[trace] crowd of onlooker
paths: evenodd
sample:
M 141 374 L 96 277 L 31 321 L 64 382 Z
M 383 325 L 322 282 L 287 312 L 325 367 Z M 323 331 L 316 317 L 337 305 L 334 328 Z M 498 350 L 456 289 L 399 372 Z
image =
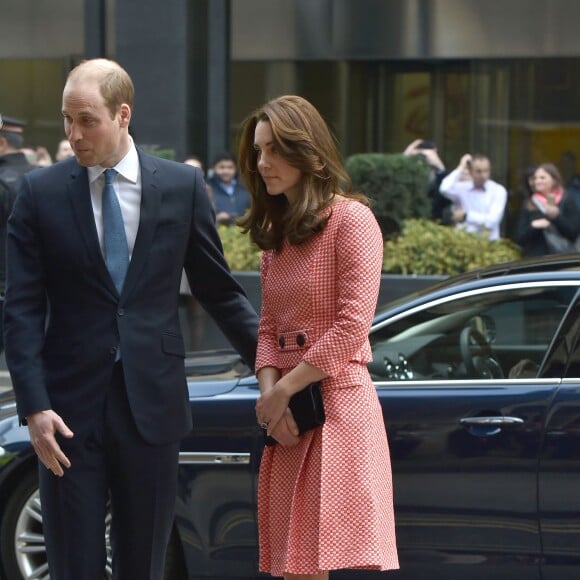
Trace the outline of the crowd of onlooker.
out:
M 432 201 L 432 218 L 446 224 L 495 239 L 501 238 L 506 216 L 508 193 L 505 187 L 491 179 L 491 161 L 484 153 L 464 154 L 455 169 L 448 171 L 439 156 L 434 142 L 416 139 L 405 150 L 404 155 L 420 155 L 430 169 L 429 195 Z M 560 159 L 560 164 L 566 176 L 565 180 L 555 163 L 544 162 L 526 169 L 523 193 L 512 238 L 520 247 L 524 256 L 537 256 L 578 251 L 577 242 L 580 236 L 580 176 L 575 171 L 575 155 L 571 152 L 565 152 Z

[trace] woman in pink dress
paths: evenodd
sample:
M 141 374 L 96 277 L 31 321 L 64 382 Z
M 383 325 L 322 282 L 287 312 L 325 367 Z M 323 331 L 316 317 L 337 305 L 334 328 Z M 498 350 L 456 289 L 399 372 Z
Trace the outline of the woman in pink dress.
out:
M 366 367 L 371 358 L 368 334 L 376 306 L 382 269 L 383 239 L 365 196 L 351 192 L 350 181 L 340 161 L 335 141 L 316 108 L 299 96 L 284 96 L 266 103 L 245 121 L 240 146 L 240 172 L 251 194 L 251 207 L 240 223 L 263 252 L 261 271 L 262 303 L 256 370 L 261 392 L 256 406 L 257 420 L 278 443 L 265 448 L 259 472 L 258 507 L 260 570 L 287 579 L 327 580 L 330 570 L 353 568 L 383 570 L 398 569 L 389 450 L 380 403 Z M 327 422 L 300 435 L 288 405 L 292 395 L 320 379 Z

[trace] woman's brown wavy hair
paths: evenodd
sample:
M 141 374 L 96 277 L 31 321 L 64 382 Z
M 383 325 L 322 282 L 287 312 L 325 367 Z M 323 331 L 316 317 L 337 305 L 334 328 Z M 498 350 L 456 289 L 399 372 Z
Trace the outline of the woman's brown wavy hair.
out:
M 336 195 L 357 199 L 368 206 L 368 199 L 362 194 L 353 192 L 351 181 L 342 164 L 335 139 L 316 108 L 301 96 L 286 95 L 271 100 L 255 111 L 243 122 L 239 150 L 239 172 L 252 197 L 249 210 L 238 221 L 244 232 L 249 232 L 252 240 L 263 250 L 280 248 L 286 236 L 291 244 L 299 244 L 324 228 L 329 216 L 324 210 L 330 207 Z M 285 195 L 270 196 L 257 168 L 258 154 L 254 147 L 255 128 L 260 121 L 270 122 L 274 145 L 288 163 L 302 172 L 301 185 L 303 193 L 298 203 L 289 204 Z

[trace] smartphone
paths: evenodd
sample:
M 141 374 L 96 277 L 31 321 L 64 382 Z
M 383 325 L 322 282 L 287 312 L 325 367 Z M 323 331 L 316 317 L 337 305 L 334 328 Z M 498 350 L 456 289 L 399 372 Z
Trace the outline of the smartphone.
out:
M 435 149 L 435 143 L 431 141 L 426 140 L 422 140 L 417 146 L 417 148 L 422 149 Z
M 532 203 L 536 206 L 536 208 L 544 214 L 545 214 L 545 208 L 543 204 L 536 198 L 532 197 L 531 199 Z

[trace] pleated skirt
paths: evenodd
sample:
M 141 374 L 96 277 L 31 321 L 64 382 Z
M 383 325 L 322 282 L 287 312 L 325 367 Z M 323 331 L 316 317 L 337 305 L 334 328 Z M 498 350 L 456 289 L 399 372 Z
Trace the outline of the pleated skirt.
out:
M 284 573 L 313 574 L 336 569 L 369 569 L 386 570 L 399 568 L 396 544 L 391 467 L 387 437 L 383 417 L 375 387 L 370 378 L 362 384 L 334 389 L 330 386 L 323 390 L 326 418 L 325 425 L 303 434 L 299 444 L 293 447 L 278 445 L 265 448 L 260 467 L 258 491 L 259 563 L 260 570 L 281 577 Z

